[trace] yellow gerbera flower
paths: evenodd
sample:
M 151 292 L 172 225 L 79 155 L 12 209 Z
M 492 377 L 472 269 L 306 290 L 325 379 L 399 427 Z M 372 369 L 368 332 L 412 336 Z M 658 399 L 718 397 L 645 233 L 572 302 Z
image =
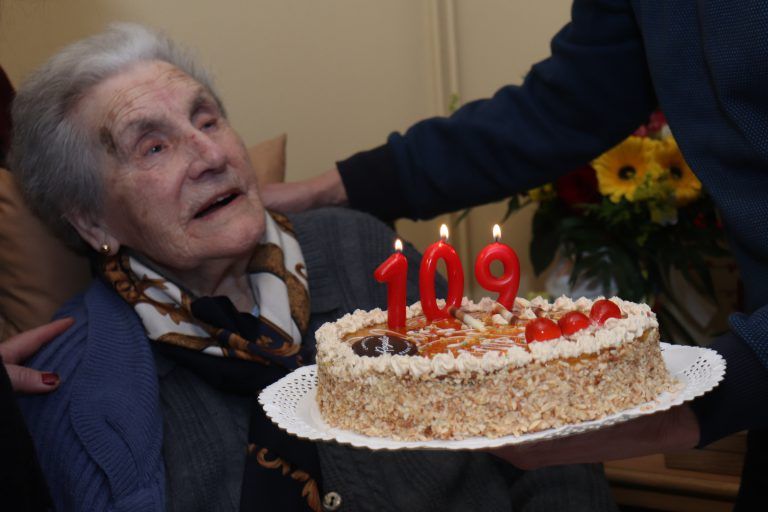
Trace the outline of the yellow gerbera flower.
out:
M 685 205 L 695 200 L 700 196 L 702 188 L 702 184 L 694 174 L 683 157 L 674 138 L 670 136 L 665 138 L 655 151 L 655 158 L 658 164 L 663 171 L 669 185 L 673 191 L 677 205 Z
M 639 186 L 645 182 L 647 173 L 651 172 L 654 166 L 650 156 L 653 140 L 643 137 L 631 136 L 593 161 L 592 165 L 596 172 L 600 194 L 609 197 L 612 202 L 617 203 L 623 198 L 632 201 Z

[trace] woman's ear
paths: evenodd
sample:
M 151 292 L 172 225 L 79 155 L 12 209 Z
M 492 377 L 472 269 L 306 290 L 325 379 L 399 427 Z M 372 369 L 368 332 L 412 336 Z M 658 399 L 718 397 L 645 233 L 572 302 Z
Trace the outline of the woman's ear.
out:
M 80 213 L 68 214 L 66 218 L 84 240 L 97 252 L 108 255 L 117 253 L 120 247 L 120 241 L 109 233 L 109 231 L 101 221 L 94 220 L 92 216 Z

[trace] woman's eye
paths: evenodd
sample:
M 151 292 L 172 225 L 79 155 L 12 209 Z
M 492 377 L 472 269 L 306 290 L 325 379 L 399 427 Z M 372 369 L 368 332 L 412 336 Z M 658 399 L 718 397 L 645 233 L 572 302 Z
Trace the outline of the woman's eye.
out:
M 152 145 L 145 146 L 145 148 L 142 152 L 143 156 L 151 156 L 159 154 L 165 150 L 165 145 L 161 143 L 151 144 Z

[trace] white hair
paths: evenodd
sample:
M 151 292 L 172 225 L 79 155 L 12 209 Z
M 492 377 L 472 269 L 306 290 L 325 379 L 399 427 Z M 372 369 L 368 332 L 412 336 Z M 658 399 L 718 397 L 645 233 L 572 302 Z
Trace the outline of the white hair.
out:
M 106 31 L 71 44 L 60 51 L 24 81 L 15 98 L 12 109 L 14 130 L 8 165 L 17 178 L 30 207 L 50 229 L 72 247 L 83 249 L 85 244 L 66 219 L 67 215 L 76 214 L 94 217 L 101 211 L 103 184 L 102 178 L 103 148 L 93 133 L 76 118 L 74 108 L 93 87 L 138 62 L 156 60 L 164 61 L 178 68 L 207 88 L 221 106 L 208 74 L 196 64 L 189 53 L 158 32 L 134 23 L 114 23 Z

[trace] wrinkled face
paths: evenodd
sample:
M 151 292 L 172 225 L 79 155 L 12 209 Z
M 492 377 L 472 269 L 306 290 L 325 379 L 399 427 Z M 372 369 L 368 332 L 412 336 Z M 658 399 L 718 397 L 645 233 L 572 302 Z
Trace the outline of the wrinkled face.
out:
M 95 86 L 79 104 L 77 115 L 98 141 L 104 156 L 104 209 L 98 222 L 106 240 L 100 242 L 97 234 L 89 240 L 96 247 L 105 242 L 132 248 L 169 270 L 190 271 L 210 262 L 242 257 L 251 251 L 264 232 L 264 210 L 257 191 L 255 174 L 242 142 L 225 118 L 213 96 L 199 83 L 172 65 L 159 61 L 149 61 L 137 64 Z

